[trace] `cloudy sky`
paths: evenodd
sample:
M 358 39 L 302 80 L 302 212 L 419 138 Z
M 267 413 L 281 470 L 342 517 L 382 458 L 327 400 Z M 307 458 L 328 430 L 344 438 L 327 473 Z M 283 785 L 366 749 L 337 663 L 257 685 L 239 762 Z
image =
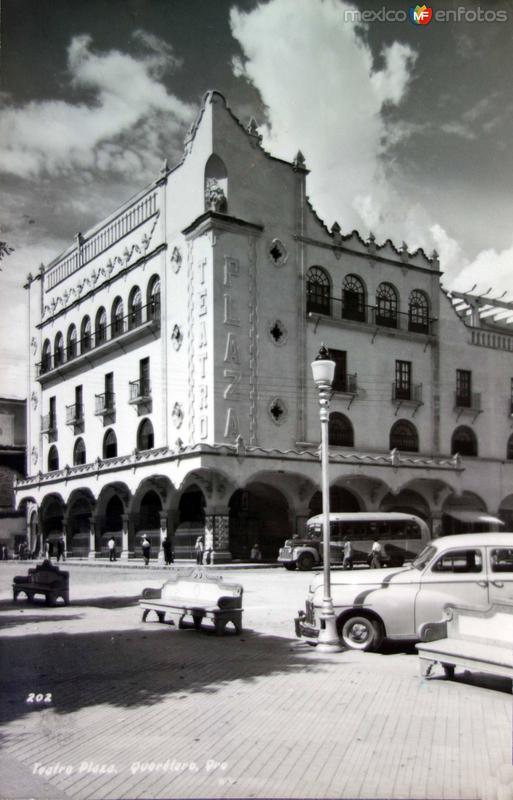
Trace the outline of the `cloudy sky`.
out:
M 163 160 L 179 161 L 185 132 L 196 115 L 203 94 L 212 87 L 220 90 L 243 123 L 255 116 L 268 150 L 290 160 L 300 147 L 311 170 L 307 189 L 314 206 L 330 227 L 336 219 L 345 233 L 356 227 L 365 237 L 371 229 L 379 241 L 387 238 L 440 252 L 444 286 L 470 290 L 473 285 L 513 297 L 513 91 L 511 85 L 513 50 L 513 2 L 446 2 L 431 6 L 433 13 L 461 9 L 459 22 L 433 18 L 426 27 L 392 18 L 394 12 L 408 12 L 408 2 L 311 0 L 2 0 L 0 26 L 0 237 L 16 250 L 0 262 L 0 395 L 26 396 L 24 277 L 57 255 L 79 231 L 85 231 L 157 176 Z M 489 21 L 479 21 L 486 9 Z

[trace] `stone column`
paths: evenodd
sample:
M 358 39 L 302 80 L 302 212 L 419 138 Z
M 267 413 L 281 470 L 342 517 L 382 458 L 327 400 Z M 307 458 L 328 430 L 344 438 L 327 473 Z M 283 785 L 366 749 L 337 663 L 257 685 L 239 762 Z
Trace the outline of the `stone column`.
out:
M 306 523 L 308 519 L 312 516 L 311 510 L 307 507 L 302 507 L 294 509 L 295 517 L 295 523 L 293 533 L 293 535 L 296 534 L 301 538 L 305 536 L 306 532 Z
M 96 541 L 99 530 L 98 520 L 91 515 L 90 519 L 89 540 L 89 548 L 88 559 L 95 559 L 101 553 L 97 553 L 97 543 Z
M 442 516 L 443 512 L 439 509 L 436 510 L 431 510 L 430 519 L 430 525 L 432 538 L 435 539 L 442 535 Z
M 158 564 L 165 564 L 165 559 L 163 546 L 163 542 L 167 535 L 167 526 L 168 522 L 167 517 L 167 512 L 161 510 L 160 515 L 160 544 L 158 556 Z
M 213 527 L 214 541 L 214 548 L 212 554 L 212 563 L 226 563 L 231 562 L 232 556 L 229 547 L 229 508 L 226 506 L 217 506 L 206 509 L 205 516 L 205 523 L 211 521 Z
M 120 557 L 121 560 L 128 560 L 129 556 L 129 531 L 132 520 L 130 514 L 122 514 L 122 545 Z

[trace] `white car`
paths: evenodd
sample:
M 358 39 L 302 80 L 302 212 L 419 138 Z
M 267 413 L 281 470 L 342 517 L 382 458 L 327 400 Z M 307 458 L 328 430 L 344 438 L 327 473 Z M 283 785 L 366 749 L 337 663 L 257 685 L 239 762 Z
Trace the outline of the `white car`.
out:
M 411 565 L 404 567 L 331 573 L 332 596 L 339 635 L 345 647 L 363 650 L 376 650 L 385 637 L 389 639 L 418 639 L 421 624 L 440 620 L 443 616 L 444 607 L 449 604 L 460 604 L 484 607 L 496 601 L 513 602 L 513 533 L 476 533 L 442 537 L 430 542 Z M 316 644 L 319 632 L 323 593 L 323 574 L 317 573 L 310 586 L 305 611 L 301 611 L 295 621 L 297 635 L 312 644 Z

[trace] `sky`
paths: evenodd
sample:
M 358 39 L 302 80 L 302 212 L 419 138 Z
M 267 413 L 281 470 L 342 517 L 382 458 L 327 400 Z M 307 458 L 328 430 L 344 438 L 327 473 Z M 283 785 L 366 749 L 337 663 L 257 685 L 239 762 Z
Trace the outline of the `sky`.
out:
M 409 19 L 410 3 L 369 0 L 78 0 L 0 0 L 0 238 L 15 250 L 0 261 L 0 396 L 25 397 L 27 348 L 25 278 L 64 250 L 79 230 L 84 232 L 157 177 L 165 158 L 172 165 L 180 160 L 185 135 L 207 90 L 218 89 L 243 124 L 255 117 L 267 151 L 291 161 L 300 148 L 311 171 L 306 188 L 314 208 L 330 227 L 337 220 L 345 234 L 356 228 L 365 238 L 371 230 L 379 243 L 389 237 L 397 244 L 439 252 L 444 287 L 486 292 L 513 300 L 513 160 L 510 150 L 513 139 L 513 1 L 477 3 L 454 0 L 429 6 L 433 18 L 424 26 Z

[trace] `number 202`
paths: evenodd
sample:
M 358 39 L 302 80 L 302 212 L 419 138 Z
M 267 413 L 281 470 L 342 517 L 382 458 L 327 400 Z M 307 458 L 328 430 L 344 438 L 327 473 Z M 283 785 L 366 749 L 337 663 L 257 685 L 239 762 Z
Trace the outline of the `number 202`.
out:
M 26 702 L 29 703 L 52 703 L 52 693 L 38 693 L 32 692 L 27 695 Z

